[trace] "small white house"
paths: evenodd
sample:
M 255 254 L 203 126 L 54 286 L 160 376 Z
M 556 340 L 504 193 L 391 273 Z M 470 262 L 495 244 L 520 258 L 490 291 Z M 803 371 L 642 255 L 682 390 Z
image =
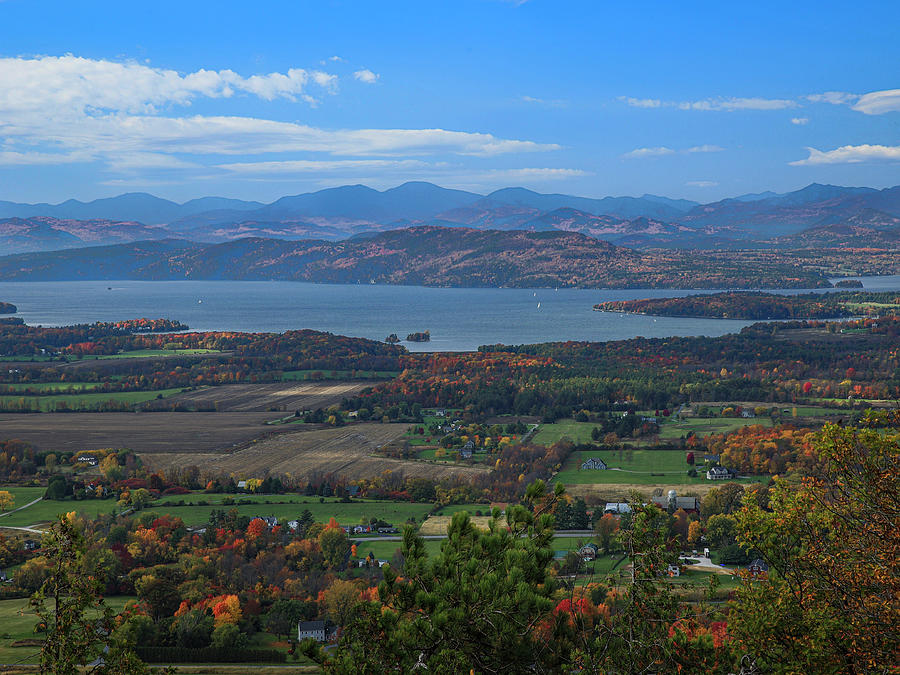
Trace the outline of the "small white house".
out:
M 606 503 L 604 510 L 604 513 L 608 513 L 616 515 L 619 515 L 627 513 L 631 513 L 632 509 L 628 503 Z
M 591 457 L 583 462 L 581 465 L 581 470 L 606 470 L 607 466 L 605 462 L 600 458 L 598 457 Z
M 298 641 L 311 638 L 318 642 L 323 643 L 332 639 L 336 632 L 336 627 L 329 622 L 325 621 L 300 621 L 298 627 Z
M 726 480 L 731 478 L 731 473 L 727 468 L 716 466 L 711 468 L 706 472 L 706 476 L 707 480 Z

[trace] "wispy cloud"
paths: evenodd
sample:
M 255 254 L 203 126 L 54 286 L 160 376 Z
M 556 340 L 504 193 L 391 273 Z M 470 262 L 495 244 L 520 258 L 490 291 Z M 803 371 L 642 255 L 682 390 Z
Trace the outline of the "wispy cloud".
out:
M 805 99 L 814 103 L 826 103 L 834 105 L 848 105 L 857 101 L 861 97 L 857 94 L 837 91 L 830 91 L 822 93 L 807 95 Z
M 868 115 L 875 115 L 900 111 L 900 89 L 893 89 L 868 93 L 860 97 L 852 107 L 852 109 Z
M 448 154 L 488 157 L 511 153 L 552 151 L 561 148 L 556 144 L 501 138 L 491 134 L 441 129 L 323 129 L 299 123 L 253 117 L 174 114 L 176 109 L 188 107 L 195 101 L 245 95 L 268 101 L 279 99 L 315 102 L 313 94 L 337 95 L 337 76 L 328 72 L 293 68 L 284 73 L 243 76 L 229 70 L 214 71 L 202 69 L 186 74 L 139 64 L 67 56 L 29 58 L 0 58 L 0 118 L 4 145 L 0 146 L 0 164 L 60 164 L 81 161 L 102 161 L 115 170 L 182 169 L 197 167 L 191 160 L 211 155 L 306 153 L 365 158 Z M 354 74 L 360 81 L 373 83 L 379 76 L 368 69 Z
M 658 99 L 640 98 L 621 96 L 617 99 L 632 107 L 645 108 L 658 108 L 663 105 L 662 101 Z
M 682 110 L 717 111 L 731 112 L 745 110 L 767 111 L 798 107 L 798 103 L 790 99 L 771 99 L 755 97 L 727 97 L 711 98 L 693 101 L 664 101 L 652 98 L 640 98 L 620 96 L 619 100 L 632 107 L 645 108 L 674 108 Z
M 809 157 L 805 159 L 791 162 L 788 164 L 795 166 L 856 163 L 879 161 L 900 162 L 900 146 L 865 145 L 847 145 L 828 151 L 821 151 L 808 146 Z
M 521 101 L 529 104 L 557 108 L 565 107 L 568 103 L 566 101 L 559 99 L 547 99 L 525 95 L 520 97 Z
M 809 121 L 809 119 L 805 117 L 795 117 L 791 118 L 791 123 L 795 125 L 801 125 L 799 126 L 806 125 Z
M 635 149 L 622 155 L 623 158 L 637 159 L 642 158 L 655 157 L 675 154 L 675 150 L 664 146 L 658 146 L 656 147 L 643 147 Z
M 377 82 L 380 77 L 381 76 L 368 69 L 362 69 L 354 72 L 354 78 L 357 80 L 367 84 L 373 84 Z
M 682 152 L 689 153 L 708 153 L 721 152 L 725 150 L 723 147 L 717 145 L 703 144 L 705 145 L 694 146 L 687 149 Z
M 663 156 L 677 154 L 688 154 L 723 152 L 724 148 L 717 145 L 705 144 L 678 150 L 665 146 L 649 147 L 641 147 L 620 155 L 624 158 L 631 159 L 637 159 Z
M 299 174 L 325 172 L 353 171 L 375 169 L 421 169 L 432 168 L 436 165 L 420 160 L 287 160 L 281 161 L 227 163 L 220 164 L 216 167 L 233 173 L 248 174 Z
M 719 182 L 715 181 L 703 180 L 699 180 L 695 181 L 689 181 L 685 183 L 686 186 L 702 188 L 715 187 L 719 185 Z

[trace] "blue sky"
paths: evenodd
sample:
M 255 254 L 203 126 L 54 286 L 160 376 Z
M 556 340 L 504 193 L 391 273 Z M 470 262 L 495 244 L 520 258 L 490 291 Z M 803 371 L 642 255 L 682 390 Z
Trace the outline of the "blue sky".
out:
M 707 201 L 760 190 L 788 191 L 815 182 L 883 187 L 900 183 L 900 2 L 686 3 L 459 0 L 448 2 L 88 2 L 0 0 L 0 199 L 29 202 L 95 198 L 141 190 L 180 201 L 210 194 L 263 201 L 340 184 L 362 183 L 381 189 L 413 179 L 482 192 L 511 185 L 591 196 L 657 194 Z

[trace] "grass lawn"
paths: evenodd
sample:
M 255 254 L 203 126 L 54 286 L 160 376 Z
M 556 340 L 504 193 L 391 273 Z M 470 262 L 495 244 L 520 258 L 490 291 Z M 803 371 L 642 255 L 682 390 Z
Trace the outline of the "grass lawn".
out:
M 678 439 L 692 432 L 698 436 L 726 433 L 748 425 L 760 425 L 766 427 L 772 427 L 772 420 L 767 417 L 743 418 L 701 418 L 690 417 L 679 420 L 671 419 L 661 424 L 659 436 L 661 440 L 669 440 Z
M 33 632 L 37 619 L 30 606 L 28 597 L 23 599 L 0 600 L 0 663 L 6 664 L 21 663 L 37 663 L 40 647 L 11 647 L 12 643 L 18 640 L 38 638 L 42 636 Z M 121 611 L 127 602 L 136 598 L 130 596 L 106 597 L 106 604 L 116 611 Z
M 592 442 L 591 435 L 592 430 L 599 424 L 590 422 L 579 422 L 569 419 L 550 424 L 541 424 L 538 430 L 532 439 L 532 443 L 548 446 L 553 444 L 562 438 L 567 437 L 576 444 Z
M 64 404 L 68 410 L 90 409 L 112 400 L 127 404 L 137 404 L 156 399 L 159 396 L 166 397 L 183 392 L 182 388 L 169 389 L 146 391 L 95 393 L 48 395 L 42 396 L 0 396 L 0 406 L 18 405 L 24 399 L 26 412 L 30 406 L 43 412 L 50 412 L 58 409 L 58 406 Z
M 705 481 L 705 475 L 699 475 L 695 478 L 689 477 L 686 472 L 690 468 L 685 461 L 686 452 L 678 450 L 660 450 L 626 449 L 621 451 L 586 451 L 573 453 L 561 471 L 556 475 L 556 480 L 568 484 L 654 484 L 675 478 L 684 483 Z M 607 465 L 609 470 L 580 470 L 580 464 L 590 457 L 600 457 Z
M 373 553 L 376 559 L 390 561 L 398 550 L 402 548 L 402 541 L 367 541 L 364 539 L 355 539 L 357 546 L 357 555 L 359 559 L 368 556 L 369 552 Z M 445 540 L 425 540 L 425 549 L 430 557 L 438 555 Z
M 13 495 L 15 501 L 13 509 L 23 506 L 33 500 L 43 496 L 47 488 L 41 487 L 30 487 L 8 486 L 0 485 L 0 490 L 7 491 Z M 12 516 L 0 516 L 0 524 L 3 524 L 5 518 L 8 518 Z
M 43 500 L 25 509 L 0 517 L 0 526 L 21 527 L 50 522 L 55 519 L 57 515 L 73 511 L 87 518 L 93 518 L 102 513 L 118 512 L 116 499 L 112 499 L 68 500 L 59 501 L 51 500 Z M 45 490 L 44 488 L 18 488 L 23 489 L 38 490 L 40 493 L 28 500 L 16 498 L 16 506 L 22 506 L 38 496 L 42 495 Z
M 399 375 L 399 371 L 352 370 L 296 370 L 283 372 L 282 381 L 328 380 L 371 379 L 391 379 Z M 313 377 L 314 373 L 318 376 Z

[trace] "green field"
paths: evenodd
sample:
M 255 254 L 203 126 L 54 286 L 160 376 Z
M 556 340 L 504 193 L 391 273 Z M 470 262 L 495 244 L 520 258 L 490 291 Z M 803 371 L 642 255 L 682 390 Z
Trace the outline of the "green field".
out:
M 39 637 L 33 630 L 37 620 L 30 607 L 28 598 L 0 600 L 0 663 L 7 664 L 21 663 L 26 664 L 37 663 L 40 647 L 11 647 L 12 643 L 18 640 Z M 121 611 L 127 602 L 136 599 L 130 596 L 105 597 L 106 604 L 115 611 Z
M 52 500 L 43 500 L 27 508 L 0 517 L 0 527 L 6 526 L 13 527 L 25 527 L 49 522 L 55 519 L 57 515 L 75 511 L 81 516 L 93 518 L 102 513 L 118 512 L 117 499 L 110 499 L 92 499 L 75 501 L 71 500 L 58 501 Z M 28 488 L 39 492 L 29 499 L 20 499 L 16 496 L 16 507 L 23 506 L 45 492 L 45 488 Z
M 89 409 L 109 401 L 114 401 L 129 404 L 140 404 L 160 397 L 164 398 L 183 392 L 182 388 L 167 389 L 146 391 L 66 394 L 35 396 L 0 396 L 0 406 L 17 405 L 25 400 L 25 410 L 32 406 L 42 412 L 51 412 L 57 410 L 59 406 L 64 403 L 68 410 Z
M 103 386 L 103 383 L 91 382 L 34 382 L 30 383 L 9 383 L 0 385 L 4 391 L 23 391 L 28 390 L 46 392 L 74 392 L 90 390 Z
M 0 485 L 0 490 L 7 491 L 13 495 L 15 502 L 12 509 L 21 507 L 35 499 L 42 497 L 46 489 L 43 487 L 29 487 L 7 486 Z M 0 514 L 0 525 L 6 524 L 6 519 L 14 517 L 14 515 L 6 515 Z
M 698 436 L 726 433 L 745 426 L 756 425 L 772 427 L 772 420 L 768 417 L 740 418 L 705 418 L 690 417 L 679 419 L 671 419 L 664 422 L 660 427 L 659 439 L 664 440 L 671 440 L 678 439 L 692 432 Z
M 678 450 L 667 450 L 625 449 L 621 451 L 586 451 L 573 453 L 561 471 L 556 475 L 555 480 L 567 484 L 653 484 L 666 481 L 671 482 L 674 477 L 682 483 L 705 481 L 705 476 L 701 473 L 695 478 L 689 477 L 686 472 L 690 468 L 686 462 L 686 452 Z M 600 457 L 607 465 L 609 470 L 580 470 L 581 462 L 591 457 Z
M 566 437 L 577 444 L 592 442 L 591 435 L 593 429 L 598 426 L 596 423 L 588 422 L 576 422 L 573 420 L 564 420 L 550 424 L 542 424 L 532 439 L 533 443 L 548 446 L 554 444 L 562 438 Z

